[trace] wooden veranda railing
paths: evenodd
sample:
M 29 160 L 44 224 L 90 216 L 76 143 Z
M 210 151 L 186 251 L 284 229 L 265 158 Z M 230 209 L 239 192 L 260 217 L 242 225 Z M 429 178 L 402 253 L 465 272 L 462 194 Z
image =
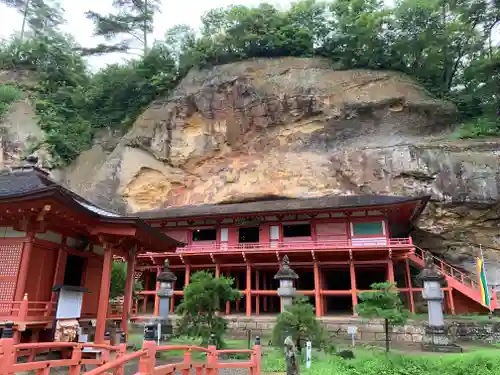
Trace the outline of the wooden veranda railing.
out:
M 20 372 L 35 371 L 36 375 L 49 375 L 51 368 L 68 367 L 68 375 L 78 375 L 82 373 L 82 365 L 98 365 L 95 369 L 85 372 L 86 375 L 101 375 L 108 374 L 123 375 L 125 366 L 132 365 L 132 361 L 137 361 L 138 371 L 135 375 L 172 375 L 176 374 L 187 375 L 196 374 L 217 375 L 219 369 L 230 368 L 249 369 L 249 375 L 261 375 L 261 351 L 260 340 L 258 336 L 252 349 L 244 350 L 217 350 L 215 346 L 211 345 L 206 348 L 197 346 L 171 345 L 157 346 L 155 341 L 144 341 L 142 349 L 132 353 L 126 354 L 126 344 L 121 344 L 117 346 L 89 344 L 65 343 L 59 342 L 20 344 L 14 344 L 13 338 L 0 339 L 0 375 L 10 375 Z M 63 359 L 36 361 L 30 361 L 23 363 L 17 363 L 18 354 L 29 350 L 59 350 L 72 351 L 69 359 Z M 157 352 L 175 351 L 184 350 L 183 362 L 156 366 L 156 356 Z M 84 359 L 82 355 L 86 347 L 101 350 L 100 359 Z M 249 359 L 234 361 L 225 361 L 219 356 L 232 353 L 247 354 Z M 194 361 L 192 357 L 193 352 L 201 352 L 206 353 L 206 359 L 202 361 Z
M 50 320 L 50 318 L 55 313 L 56 303 L 49 301 L 29 301 L 26 293 L 22 301 L 0 301 L 0 319 L 5 320 L 10 320 L 18 322 L 25 322 L 27 321 L 34 322 Z

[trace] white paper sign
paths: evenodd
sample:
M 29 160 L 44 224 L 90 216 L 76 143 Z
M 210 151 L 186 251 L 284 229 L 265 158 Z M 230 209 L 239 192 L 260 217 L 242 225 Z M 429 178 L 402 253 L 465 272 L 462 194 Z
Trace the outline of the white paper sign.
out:
M 308 340 L 306 343 L 306 368 L 310 368 L 311 367 L 312 351 L 312 345 L 311 341 Z
M 81 317 L 81 312 L 83 296 L 83 292 L 79 291 L 74 291 L 61 289 L 59 292 L 59 297 L 57 307 L 56 315 L 56 319 L 73 319 Z

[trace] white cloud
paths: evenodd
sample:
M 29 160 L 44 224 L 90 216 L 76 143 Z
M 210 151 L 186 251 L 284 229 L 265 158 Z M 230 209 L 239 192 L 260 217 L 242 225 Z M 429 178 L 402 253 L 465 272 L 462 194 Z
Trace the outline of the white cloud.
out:
M 171 0 L 163 0 L 162 12 L 155 19 L 155 31 L 153 37 L 155 39 L 163 39 L 166 30 L 171 27 L 177 24 L 187 24 L 195 28 L 199 27 L 200 17 L 207 11 L 213 8 L 227 6 L 236 2 L 229 0 L 187 0 L 175 2 Z M 104 13 L 112 11 L 111 0 L 88 0 L 84 1 L 68 0 L 62 0 L 61 2 L 66 12 L 67 23 L 63 28 L 70 33 L 71 33 L 82 46 L 93 46 L 99 43 L 99 39 L 93 36 L 93 26 L 92 22 L 86 19 L 84 13 L 89 10 Z M 0 38 L 4 38 L 8 37 L 20 29 L 22 20 L 21 16 L 16 10 L 7 8 L 3 3 L 0 7 L 0 16 L 2 21 L 0 24 Z M 98 69 L 110 63 L 118 62 L 125 57 L 119 54 L 112 54 L 103 56 L 89 58 L 89 62 L 94 69 Z M 256 5 L 262 2 L 262 0 L 239 0 L 237 3 L 249 6 Z M 289 4 L 291 0 L 284 0 L 280 1 L 269 1 L 270 3 L 281 4 Z

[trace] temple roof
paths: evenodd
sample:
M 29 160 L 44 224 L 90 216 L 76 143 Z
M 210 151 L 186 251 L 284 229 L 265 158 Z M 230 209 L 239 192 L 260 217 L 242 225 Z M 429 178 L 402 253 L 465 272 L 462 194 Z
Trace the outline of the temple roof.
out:
M 204 217 L 211 216 L 221 216 L 235 214 L 255 214 L 264 213 L 269 214 L 302 211 L 317 211 L 337 209 L 380 207 L 412 203 L 421 207 L 419 214 L 424 208 L 430 197 L 428 196 L 410 197 L 378 195 L 351 195 L 347 196 L 331 195 L 326 196 L 311 198 L 287 198 L 239 203 L 194 205 L 138 212 L 135 215 L 145 220 L 159 219 Z
M 67 206 L 72 207 L 75 211 L 89 216 L 99 221 L 99 223 L 110 225 L 114 227 L 119 226 L 131 227 L 136 228 L 136 237 L 146 244 L 164 249 L 165 246 L 172 247 L 176 247 L 184 244 L 164 234 L 147 224 L 141 219 L 136 216 L 122 216 L 116 213 L 109 211 L 97 206 L 53 181 L 45 171 L 35 167 L 29 166 L 8 169 L 0 172 L 0 204 L 20 202 L 21 201 L 30 201 L 38 199 L 53 198 Z

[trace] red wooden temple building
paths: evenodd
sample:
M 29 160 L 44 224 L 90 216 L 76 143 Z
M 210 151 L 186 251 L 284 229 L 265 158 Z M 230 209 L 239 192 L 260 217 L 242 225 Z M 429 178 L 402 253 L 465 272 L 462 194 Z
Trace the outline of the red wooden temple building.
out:
M 353 314 L 358 300 L 358 293 L 369 289 L 373 282 L 396 281 L 407 308 L 418 313 L 422 288 L 413 280 L 424 264 L 424 252 L 413 243 L 410 233 L 430 197 L 364 196 L 326 196 L 320 198 L 298 199 L 269 198 L 265 200 L 241 203 L 179 207 L 137 213 L 138 217 L 175 239 L 186 244 L 172 253 L 145 253 L 138 255 L 138 268 L 145 286 L 138 312 L 158 314 L 155 278 L 165 258 L 169 259 L 171 267 L 177 278 L 171 304 L 171 311 L 182 300 L 184 286 L 188 283 L 192 273 L 198 270 L 211 270 L 216 275 L 231 276 L 244 298 L 226 307 L 226 314 L 244 314 L 248 316 L 279 312 L 280 304 L 277 292 L 278 284 L 273 278 L 279 267 L 279 261 L 285 254 L 289 257 L 291 267 L 300 275 L 296 285 L 298 293 L 307 296 L 315 306 L 317 316 L 337 314 Z M 436 258 L 435 262 L 446 276 L 449 285 L 444 289 L 446 300 L 446 312 L 452 314 L 489 311 L 482 303 L 477 279 L 469 276 Z M 496 293 L 491 293 L 493 297 L 490 308 L 496 308 Z
M 299 293 L 310 297 L 318 316 L 333 314 L 352 314 L 357 303 L 357 293 L 369 289 L 372 282 L 396 281 L 408 308 L 416 312 L 421 289 L 412 282 L 412 272 L 423 266 L 423 252 L 413 243 L 410 232 L 430 197 L 358 196 L 331 196 L 307 199 L 271 199 L 240 203 L 178 207 L 139 213 L 132 217 L 124 217 L 100 208 L 52 181 L 45 172 L 30 166 L 0 172 L 0 331 L 7 321 L 14 321 L 16 341 L 52 340 L 58 297 L 54 287 L 63 286 L 85 290 L 81 303 L 81 321 L 87 320 L 95 325 L 95 343 L 103 342 L 107 322 L 112 318 L 121 320 L 124 331 L 131 313 L 133 277 L 140 277 L 146 289 L 140 295 L 138 314 L 158 314 L 158 305 L 156 276 L 167 257 L 177 277 L 171 308 L 179 303 L 192 273 L 201 270 L 212 270 L 216 276 L 225 275 L 233 277 L 244 298 L 226 307 L 226 314 L 255 315 L 277 313 L 280 307 L 274 276 L 284 255 L 288 255 L 292 266 L 299 275 L 296 287 Z M 436 263 L 446 276 L 449 285 L 445 288 L 446 308 L 449 313 L 485 312 L 476 280 L 436 259 Z M 127 260 L 126 296 L 119 316 L 111 316 L 108 306 L 112 260 L 115 256 Z M 496 297 L 490 308 L 496 308 Z
M 50 336 L 53 331 L 57 294 L 53 290 L 56 285 L 85 289 L 81 303 L 81 320 L 95 321 L 95 343 L 103 343 L 108 312 L 111 268 L 114 255 L 128 260 L 128 275 L 122 316 L 123 330 L 127 330 L 128 312 L 130 311 L 134 270 L 136 257 L 142 251 L 166 253 L 181 244 L 135 217 L 123 217 L 101 209 L 52 181 L 46 173 L 34 167 L 24 167 L 2 171 L 0 175 L 0 329 L 8 320 L 14 323 L 16 341 L 52 340 Z

